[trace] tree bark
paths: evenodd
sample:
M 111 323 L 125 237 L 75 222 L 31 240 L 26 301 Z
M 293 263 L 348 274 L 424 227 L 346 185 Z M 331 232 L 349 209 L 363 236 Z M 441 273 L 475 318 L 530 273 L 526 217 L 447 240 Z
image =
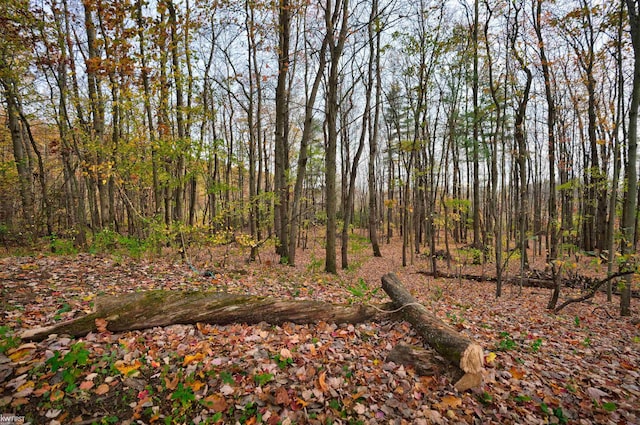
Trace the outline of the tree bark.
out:
M 636 252 L 634 247 L 637 210 L 637 192 L 638 188 L 637 169 L 637 147 L 638 113 L 640 106 L 640 7 L 639 1 L 626 0 L 628 10 L 634 56 L 633 81 L 630 106 L 627 148 L 627 162 L 625 170 L 627 189 L 625 196 L 621 230 L 623 234 L 620 249 L 623 258 Z M 620 301 L 620 316 L 631 316 L 631 274 L 625 280 Z
M 394 308 L 402 308 L 398 314 L 405 320 L 412 324 L 417 333 L 432 347 L 446 359 L 467 373 L 456 385 L 459 389 L 470 381 L 477 382 L 476 386 L 481 380 L 484 362 L 482 347 L 470 339 L 466 337 L 447 325 L 427 311 L 425 307 L 418 303 L 415 299 L 403 286 L 401 282 L 395 274 L 391 273 L 382 276 L 382 287 L 392 300 Z
M 271 324 L 290 322 L 302 324 L 323 321 L 341 323 L 357 323 L 380 319 L 383 314 L 375 307 L 364 305 L 341 305 L 309 300 L 279 300 L 265 297 L 245 295 L 237 295 L 215 292 L 179 291 L 168 291 L 157 290 L 100 297 L 96 300 L 96 311 L 85 316 L 51 326 L 32 329 L 23 333 L 21 337 L 28 340 L 41 341 L 51 334 L 67 334 L 75 337 L 82 336 L 97 330 L 96 319 L 103 319 L 107 321 L 106 329 L 111 332 L 121 332 L 177 324 L 194 324 L 199 322 L 221 325 L 236 323 L 256 324 L 264 321 Z

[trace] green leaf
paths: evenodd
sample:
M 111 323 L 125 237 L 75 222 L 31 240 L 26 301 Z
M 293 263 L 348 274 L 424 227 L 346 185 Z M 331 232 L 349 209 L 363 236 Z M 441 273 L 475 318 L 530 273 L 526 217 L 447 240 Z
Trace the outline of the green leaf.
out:
M 543 401 L 540 406 L 542 412 L 548 415 L 551 413 L 548 406 Z
M 608 412 L 612 412 L 616 410 L 617 408 L 616 404 L 612 402 L 607 402 L 602 404 L 602 408 L 606 411 Z

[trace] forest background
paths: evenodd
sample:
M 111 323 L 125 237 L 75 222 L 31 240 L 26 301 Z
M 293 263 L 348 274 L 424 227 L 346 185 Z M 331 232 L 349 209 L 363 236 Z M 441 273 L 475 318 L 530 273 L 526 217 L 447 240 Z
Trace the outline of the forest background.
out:
M 557 289 L 574 253 L 582 251 L 608 262 L 608 272 L 634 270 L 637 235 L 637 114 L 640 98 L 640 26 L 638 1 L 419 1 L 407 3 L 392 0 L 350 1 L 98 1 L 50 0 L 35 2 L 8 0 L 0 4 L 0 83 L 2 91 L 0 146 L 0 236 L 5 247 L 34 247 L 44 237 L 49 248 L 58 252 L 106 249 L 120 243 L 141 251 L 173 246 L 183 253 L 194 244 L 239 244 L 249 249 L 248 260 L 258 259 L 260 250 L 275 249 L 280 262 L 293 265 L 316 227 L 326 228 L 324 270 L 336 273 L 338 248 L 341 268 L 349 268 L 349 239 L 359 229 L 364 229 L 374 256 L 380 255 L 380 245 L 400 234 L 403 266 L 412 262 L 414 255 L 427 251 L 435 275 L 438 257 L 448 259 L 460 247 L 477 262 L 494 264 L 497 279 L 496 296 L 501 295 L 501 276 L 508 261 L 519 261 L 521 273 L 528 267 L 527 249 L 544 256 Z M 620 314 L 630 315 L 631 273 L 621 283 Z M 555 292 L 548 307 L 558 302 Z

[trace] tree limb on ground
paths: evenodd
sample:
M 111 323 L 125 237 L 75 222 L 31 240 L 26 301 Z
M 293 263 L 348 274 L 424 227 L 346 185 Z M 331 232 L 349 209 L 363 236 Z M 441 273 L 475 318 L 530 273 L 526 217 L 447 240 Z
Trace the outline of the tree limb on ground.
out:
M 568 299 L 554 309 L 554 312 L 557 313 L 570 304 L 585 301 L 594 297 L 598 290 L 605 284 L 613 279 L 635 273 L 632 271 L 625 271 L 621 272 L 615 273 L 599 281 L 594 285 L 588 293 L 582 296 Z
M 522 286 L 550 289 L 554 288 L 555 284 L 551 276 L 545 278 L 542 272 L 538 272 L 536 276 L 525 276 L 522 280 L 518 275 L 507 279 L 503 279 L 503 282 L 518 285 L 522 282 Z M 495 276 L 467 274 L 437 272 L 435 276 L 431 271 L 418 271 L 417 273 L 437 278 L 454 279 L 461 279 L 480 282 L 496 282 Z M 567 287 L 577 289 L 585 289 L 584 286 L 590 282 L 591 278 L 579 275 L 580 279 L 572 278 L 568 278 L 562 279 L 562 287 Z M 640 293 L 636 290 L 632 291 L 632 298 L 640 298 Z M 598 285 L 601 282 L 599 281 L 587 287 L 591 288 Z M 614 290 L 614 294 L 619 295 L 619 291 Z M 615 274 L 612 278 L 616 277 Z
M 177 324 L 194 324 L 198 322 L 221 325 L 236 323 L 256 324 L 262 322 L 277 324 L 288 322 L 300 324 L 315 323 L 322 321 L 341 323 L 358 323 L 367 321 L 378 320 L 386 315 L 372 306 L 358 304 L 342 305 L 310 300 L 281 300 L 258 296 L 238 295 L 216 292 L 182 291 L 169 291 L 155 290 L 143 292 L 97 297 L 96 302 L 96 311 L 88 315 L 47 327 L 28 330 L 21 335 L 22 339 L 38 341 L 44 339 L 51 334 L 67 334 L 75 337 L 82 336 L 97 330 L 96 319 L 102 319 L 107 321 L 106 329 L 112 332 L 130 331 Z
M 397 314 L 402 318 L 412 324 L 419 336 L 446 359 L 463 370 L 466 374 L 454 385 L 460 391 L 477 386 L 482 382 L 482 373 L 484 369 L 484 355 L 482 347 L 473 341 L 428 312 L 425 307 L 417 303 L 415 299 L 404 287 L 401 282 L 395 274 L 391 273 L 382 276 L 382 287 L 392 300 L 395 308 L 406 306 Z

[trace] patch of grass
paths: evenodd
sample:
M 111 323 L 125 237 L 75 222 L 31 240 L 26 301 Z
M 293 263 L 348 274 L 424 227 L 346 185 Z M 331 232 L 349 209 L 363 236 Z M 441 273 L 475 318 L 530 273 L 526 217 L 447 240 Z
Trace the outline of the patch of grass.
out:
M 187 387 L 183 386 L 182 382 L 179 382 L 175 391 L 171 395 L 171 400 L 175 400 L 179 402 L 183 407 L 187 407 L 191 402 L 195 401 L 195 395 L 191 387 Z
M 11 329 L 7 326 L 0 326 L 0 353 L 5 354 L 9 349 L 13 348 L 18 347 L 20 343 L 20 338 L 16 337 Z
M 519 395 L 515 397 L 514 396 L 514 401 L 516 401 L 518 403 L 526 403 L 531 401 L 532 399 L 530 396 L 526 395 Z
M 49 241 L 51 252 L 56 254 L 63 255 L 74 255 L 78 253 L 78 251 L 74 245 L 73 240 L 67 239 L 61 239 L 54 233 L 49 237 Z
M 432 300 L 436 302 L 442 299 L 444 294 L 441 286 L 435 286 L 433 290 L 432 297 L 431 295 Z
M 462 324 L 465 320 L 462 316 L 458 317 L 455 313 L 451 313 L 447 312 L 446 315 L 446 316 L 453 325 Z
M 535 353 L 538 352 L 542 345 L 542 341 L 543 342 L 541 338 L 537 338 L 537 339 L 533 341 L 530 348 L 531 348 L 531 351 Z
M 272 359 L 276 361 L 276 363 L 280 369 L 285 369 L 289 366 L 293 364 L 293 359 L 290 357 L 282 357 L 279 353 L 272 357 Z
M 500 332 L 499 337 L 500 335 L 500 340 L 496 348 L 496 350 L 503 351 L 507 351 L 515 349 L 517 345 L 516 343 L 508 332 Z
M 322 271 L 324 268 L 324 260 L 317 258 L 316 258 L 314 254 L 311 254 L 309 263 L 307 266 L 307 271 L 311 272 L 312 273 L 316 273 Z
M 274 379 L 274 375 L 270 373 L 261 373 L 254 375 L 254 380 L 258 386 L 263 386 Z
M 350 303 L 354 302 L 354 299 L 363 303 L 368 303 L 377 293 L 380 288 L 370 289 L 367 283 L 363 278 L 359 278 L 357 284 L 351 286 L 347 286 L 347 291 L 350 292 L 353 297 L 353 299 L 349 299 Z
M 483 393 L 478 395 L 478 399 L 482 404 L 487 405 L 491 404 L 493 401 L 493 396 L 489 393 L 487 391 L 483 391 Z

